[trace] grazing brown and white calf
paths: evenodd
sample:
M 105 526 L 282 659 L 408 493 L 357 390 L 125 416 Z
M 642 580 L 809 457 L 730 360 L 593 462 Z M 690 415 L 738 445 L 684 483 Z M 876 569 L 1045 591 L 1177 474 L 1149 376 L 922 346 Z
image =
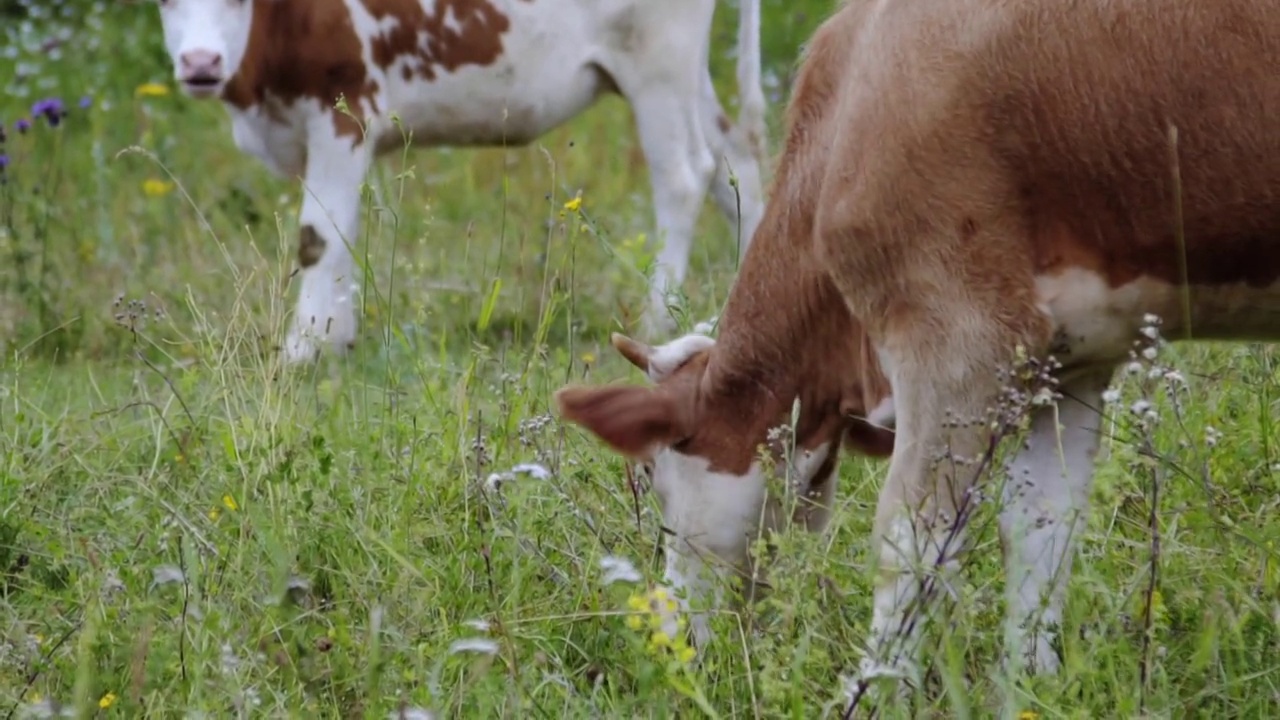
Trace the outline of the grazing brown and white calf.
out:
M 1059 399 L 1034 411 L 1026 444 L 1014 456 L 999 523 L 1008 579 L 1007 653 L 1041 672 L 1055 672 L 1061 661 L 1051 646 L 1093 473 L 1103 394 L 1151 313 L 1161 318 L 1166 336 L 1202 340 L 1280 341 L 1280 15 L 1265 0 L 1213 0 L 1172 7 L 1163 1 L 958 0 L 945 4 L 850 0 L 822 25 L 808 46 L 788 110 L 785 145 L 764 217 L 721 315 L 717 340 L 691 335 L 654 349 L 617 336 L 613 345 L 647 373 L 653 385 L 563 388 L 556 396 L 560 412 L 627 456 L 648 461 L 670 538 L 668 580 L 704 594 L 707 582 L 690 576 L 718 555 L 721 574 L 746 566 L 748 541 L 759 527 L 786 520 L 762 509 L 766 478 L 756 451 L 799 403 L 792 474 L 819 507 L 801 509 L 808 528 L 824 527 L 840 444 L 892 457 L 873 526 L 877 574 L 867 671 L 900 671 L 885 642 L 901 635 L 916 649 L 915 623 L 904 625 L 906 602 L 921 597 L 910 571 L 915 560 L 952 571 L 957 557 L 938 551 L 973 484 L 971 463 L 993 440 L 991 424 L 978 422 L 1002 395 L 999 367 L 1010 367 L 1023 351 L 1032 359 L 1056 358 Z M 697 619 L 694 633 L 707 640 L 706 623 Z
M 716 0 L 272 0 L 158 0 L 165 39 L 179 84 L 193 97 L 220 97 L 231 115 L 234 142 L 279 175 L 302 176 L 305 186 L 298 251 L 302 288 L 285 352 L 291 360 L 311 359 L 324 340 L 342 350 L 356 337 L 353 263 L 349 248 L 358 233 L 359 189 L 375 156 L 402 146 L 406 137 L 421 145 L 523 145 L 578 115 L 606 93 L 620 93 L 632 107 L 649 169 L 660 249 L 651 286 L 645 327 L 669 327 L 665 299 L 686 274 L 695 222 L 709 187 L 721 211 L 736 224 L 744 250 L 763 211 L 760 172 L 765 159 L 764 99 L 760 81 L 759 0 L 741 0 L 738 44 L 739 122 L 735 128 L 723 113 L 708 72 L 709 34 Z M 342 97 L 351 115 L 334 108 Z

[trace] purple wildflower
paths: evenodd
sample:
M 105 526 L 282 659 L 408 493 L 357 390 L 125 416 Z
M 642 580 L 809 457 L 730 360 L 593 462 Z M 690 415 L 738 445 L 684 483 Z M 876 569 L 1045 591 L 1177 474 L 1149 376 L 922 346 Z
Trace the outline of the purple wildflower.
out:
M 25 118 L 19 118 L 15 123 L 15 129 L 20 133 L 25 133 L 29 129 L 31 124 L 29 120 Z
M 80 99 L 78 104 L 81 109 L 87 109 L 91 107 L 92 103 L 92 98 L 87 95 Z
M 9 162 L 9 158 L 7 154 L 0 153 L 0 171 L 2 171 L 8 166 Z
M 60 98 L 53 97 L 41 100 L 35 103 L 30 110 L 33 117 L 44 116 L 50 126 L 57 126 L 61 120 L 66 114 L 63 104 Z

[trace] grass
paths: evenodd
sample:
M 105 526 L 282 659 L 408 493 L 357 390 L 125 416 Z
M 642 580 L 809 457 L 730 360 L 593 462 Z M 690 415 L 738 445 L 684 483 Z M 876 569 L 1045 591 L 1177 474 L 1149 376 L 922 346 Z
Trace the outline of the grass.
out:
M 379 717 L 428 709 L 442 717 L 812 717 L 839 712 L 870 614 L 867 535 L 883 465 L 855 458 L 843 462 L 838 516 L 827 536 L 783 535 L 767 602 L 715 617 L 719 640 L 691 667 L 652 643 L 648 620 L 627 619 L 649 582 L 661 580 L 659 515 L 652 495 L 632 492 L 619 459 L 549 415 L 551 393 L 570 379 L 639 379 L 607 345 L 609 331 L 630 328 L 643 301 L 650 212 L 648 182 L 625 104 L 610 100 L 526 149 L 412 151 L 380 162 L 365 203 L 363 329 L 355 353 L 286 372 L 276 352 L 296 290 L 290 283 L 299 191 L 235 150 L 218 106 L 134 89 L 169 78 L 153 8 L 52 2 L 32 21 L 11 23 L 0 77 L 22 76 L 0 100 L 10 162 L 0 204 L 0 714 L 73 708 L 76 715 Z M 1280 472 L 1280 358 L 1273 348 L 1241 346 L 1166 349 L 1159 367 L 1122 378 L 1069 598 L 1063 675 L 1026 684 L 1018 696 L 1024 717 L 1273 717 L 1280 705 L 1280 571 L 1276 566 Z M 986 531 L 971 558 L 955 619 L 932 652 L 939 682 L 919 710 L 928 717 L 986 716 L 1000 705 L 996 666 L 1003 601 L 995 533 Z M 732 232 L 707 203 L 688 282 L 685 327 L 714 314 L 734 278 Z M 768 65 L 781 76 L 828 3 L 806 3 L 807 14 L 769 2 L 765 22 Z M 92 95 L 93 106 L 18 136 L 12 124 L 40 94 Z M 606 557 L 630 560 L 642 581 L 606 582 Z M 717 48 L 732 44 L 733 13 L 717 18 Z M 716 57 L 725 98 L 732 87 L 730 60 Z M 1186 378 L 1186 390 L 1167 391 L 1170 367 Z M 34 46 L 61 37 L 60 59 Z M 564 211 L 564 202 L 581 194 L 581 210 Z

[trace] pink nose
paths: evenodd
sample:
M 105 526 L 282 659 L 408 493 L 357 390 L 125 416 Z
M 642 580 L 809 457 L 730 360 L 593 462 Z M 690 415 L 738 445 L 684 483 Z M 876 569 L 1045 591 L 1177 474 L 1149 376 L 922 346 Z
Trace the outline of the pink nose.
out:
M 222 73 L 222 56 L 218 53 L 207 50 L 193 50 L 181 54 L 180 61 L 183 79 L 211 79 L 220 77 Z

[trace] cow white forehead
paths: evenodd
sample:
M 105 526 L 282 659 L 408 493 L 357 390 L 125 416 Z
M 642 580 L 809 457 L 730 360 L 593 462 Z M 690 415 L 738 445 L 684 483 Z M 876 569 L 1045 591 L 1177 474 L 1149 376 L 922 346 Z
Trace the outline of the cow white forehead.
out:
M 714 346 L 715 340 L 709 336 L 697 333 L 690 333 L 663 345 L 655 346 L 649 358 L 649 366 L 647 374 L 651 381 L 658 382 L 667 377 L 674 372 L 696 354 Z
M 248 43 L 253 17 L 254 0 L 157 0 L 166 48 L 174 65 L 176 79 L 180 82 L 184 80 L 182 63 L 184 57 L 218 57 L 217 74 L 223 82 L 233 76 L 243 59 Z

